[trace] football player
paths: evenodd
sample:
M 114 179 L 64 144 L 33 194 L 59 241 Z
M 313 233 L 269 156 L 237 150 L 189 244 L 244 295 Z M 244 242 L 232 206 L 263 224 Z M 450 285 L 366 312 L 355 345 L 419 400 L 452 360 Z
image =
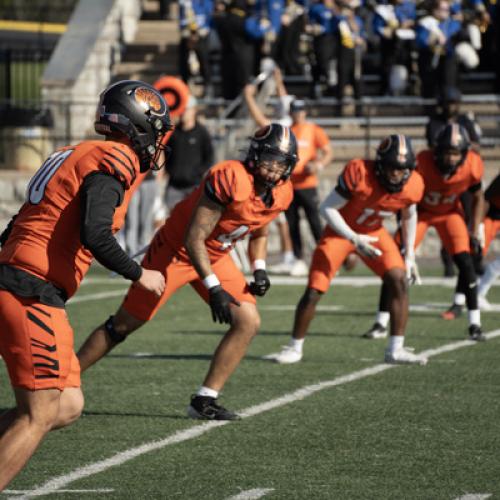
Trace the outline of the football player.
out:
M 255 295 L 264 296 L 270 286 L 265 265 L 268 223 L 289 206 L 293 195 L 293 188 L 289 179 L 297 160 L 297 145 L 295 137 L 289 128 L 273 123 L 256 131 L 251 140 L 244 162 L 230 160 L 220 162 L 211 168 L 198 188 L 177 205 L 151 242 L 142 263 L 145 268 L 161 271 L 166 279 L 166 288 L 160 297 L 135 285 L 131 287 L 118 311 L 88 337 L 78 354 L 83 371 L 97 361 L 131 333 L 153 318 L 160 307 L 180 288 L 189 283 L 210 307 L 213 320 L 231 325 L 215 351 L 207 376 L 197 393 L 193 395 L 188 410 L 189 417 L 199 419 L 234 420 L 239 416 L 219 405 L 217 399 L 220 391 L 243 357 L 251 340 L 258 331 L 260 320 L 256 306 Z M 254 281 L 248 285 L 242 273 L 236 266 L 229 254 L 235 242 L 250 233 L 249 252 L 254 271 Z
M 415 157 L 409 139 L 403 135 L 391 135 L 384 139 L 378 147 L 375 161 L 354 159 L 345 166 L 336 186 L 321 205 L 321 213 L 328 224 L 313 255 L 307 287 L 296 308 L 294 326 L 290 343 L 280 352 L 266 357 L 281 363 L 294 363 L 302 360 L 304 340 L 318 303 L 347 256 L 354 251 L 360 256 L 367 266 L 380 276 L 389 291 L 391 319 L 391 335 L 388 348 L 385 352 L 385 361 L 391 363 L 414 364 L 426 364 L 426 358 L 414 354 L 404 348 L 404 336 L 408 315 L 408 298 L 407 285 L 408 279 L 418 279 L 418 274 L 413 249 L 417 216 L 416 205 L 421 199 L 424 191 L 423 179 L 415 170 Z M 403 240 L 406 251 L 404 259 L 396 242 L 383 225 L 383 220 L 401 212 Z
M 429 226 L 435 227 L 443 245 L 452 257 L 459 271 L 457 288 L 464 291 L 465 299 L 468 308 L 469 336 L 470 340 L 479 341 L 485 339 L 481 329 L 480 313 L 478 305 L 476 276 L 471 251 L 480 252 L 481 227 L 482 215 L 484 211 L 484 195 L 481 185 L 484 168 L 481 157 L 471 149 L 466 131 L 459 124 L 449 124 L 438 133 L 435 149 L 421 151 L 417 158 L 417 171 L 422 175 L 425 185 L 425 194 L 418 207 L 418 220 L 416 246 L 421 243 Z M 374 326 L 363 336 L 367 338 L 382 338 L 386 336 L 386 327 L 389 317 L 386 299 L 386 292 L 383 285 L 379 310 Z M 472 195 L 472 230 L 470 235 L 465 221 L 460 203 L 460 195 L 468 189 Z
M 96 116 L 95 131 L 106 136 L 106 140 L 93 140 L 59 149 L 49 157 L 30 181 L 25 202 L 0 238 L 0 352 L 6 363 L 17 406 L 0 417 L 0 491 L 14 478 L 34 452 L 48 431 L 66 426 L 78 418 L 83 408 L 83 397 L 80 385 L 80 367 L 73 349 L 73 333 L 65 311 L 65 302 L 76 292 L 94 257 L 107 268 L 134 282 L 137 288 L 146 290 L 154 296 L 161 296 L 165 285 L 165 278 L 159 271 L 142 268 L 124 253 L 112 235 L 122 226 L 132 192 L 140 177 L 150 168 L 159 169 L 163 164 L 164 151 L 160 143 L 171 127 L 168 107 L 161 94 L 148 84 L 137 81 L 120 81 L 110 86 L 101 94 Z
M 486 190 L 485 197 L 487 205 L 486 214 L 484 221 L 485 242 L 482 254 L 486 255 L 490 245 L 497 234 L 500 233 L 500 174 L 498 174 Z M 487 299 L 487 294 L 493 282 L 500 274 L 500 256 L 495 259 L 486 266 L 485 271 L 480 280 L 478 290 L 478 300 L 480 309 L 486 310 L 490 310 L 492 306 Z

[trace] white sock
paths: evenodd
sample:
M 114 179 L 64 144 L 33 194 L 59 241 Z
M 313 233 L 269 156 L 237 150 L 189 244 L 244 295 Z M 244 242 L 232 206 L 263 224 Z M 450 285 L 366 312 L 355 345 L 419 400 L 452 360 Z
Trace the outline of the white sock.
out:
M 476 325 L 480 326 L 481 324 L 480 311 L 481 310 L 478 309 L 474 310 L 469 310 L 468 313 L 468 317 L 469 325 Z
M 282 262 L 286 264 L 291 264 L 294 262 L 295 258 L 293 252 L 294 251 L 285 251 L 282 255 Z
M 398 350 L 402 348 L 404 344 L 404 336 L 392 336 L 392 334 L 389 338 L 389 342 L 388 349 L 393 353 Z
M 376 317 L 376 322 L 383 326 L 385 328 L 387 328 L 390 318 L 390 313 L 386 311 L 378 311 Z
M 205 386 L 201 386 L 198 391 L 197 394 L 197 395 L 202 396 L 206 396 L 210 397 L 217 398 L 219 393 L 218 391 L 212 389 Z
M 461 293 L 455 293 L 454 296 L 454 304 L 461 305 L 459 306 L 464 306 L 466 302 L 466 299 L 465 294 Z
M 303 344 L 305 339 L 296 339 L 292 337 L 290 340 L 289 345 L 291 347 L 297 351 L 297 352 L 302 353 L 303 348 Z

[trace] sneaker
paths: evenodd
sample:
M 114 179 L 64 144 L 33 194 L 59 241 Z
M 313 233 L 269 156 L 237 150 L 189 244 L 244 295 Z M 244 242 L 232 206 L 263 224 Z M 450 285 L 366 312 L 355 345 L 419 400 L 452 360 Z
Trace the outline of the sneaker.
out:
M 454 303 L 447 311 L 442 313 L 441 317 L 446 320 L 453 320 L 457 318 L 462 315 L 462 312 L 463 306 Z
M 302 358 L 303 354 L 291 346 L 287 345 L 288 346 L 283 346 L 282 351 L 265 356 L 264 359 L 274 361 L 280 364 L 291 364 L 299 362 Z
M 370 339 L 382 339 L 387 337 L 388 332 L 387 328 L 383 326 L 379 323 L 375 322 L 372 326 L 367 332 L 362 335 L 363 338 Z
M 492 304 L 487 300 L 487 298 L 481 295 L 478 295 L 478 305 L 480 310 L 487 311 L 491 311 L 493 308 Z
M 295 261 L 290 271 L 290 275 L 293 276 L 298 277 L 303 276 L 307 276 L 309 271 L 307 264 L 302 260 L 301 261 L 300 259 Z
M 487 339 L 482 331 L 481 326 L 474 324 L 469 326 L 469 339 L 473 341 L 484 341 Z
M 385 350 L 385 354 L 384 359 L 386 363 L 393 364 L 417 364 L 422 366 L 427 364 L 427 358 L 414 354 L 408 349 L 404 348 L 400 348 L 395 351 L 391 351 L 388 349 Z
M 279 263 L 272 266 L 269 266 L 269 273 L 272 274 L 290 274 L 293 268 L 293 262 L 285 262 L 283 261 Z
M 242 418 L 235 413 L 232 412 L 217 404 L 217 399 L 209 396 L 192 395 L 190 404 L 187 409 L 188 416 L 193 419 L 210 420 L 238 420 Z

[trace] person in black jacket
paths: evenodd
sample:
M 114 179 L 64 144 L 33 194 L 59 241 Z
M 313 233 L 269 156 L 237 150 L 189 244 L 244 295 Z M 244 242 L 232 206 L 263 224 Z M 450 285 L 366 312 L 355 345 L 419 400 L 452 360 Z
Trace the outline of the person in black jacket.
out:
M 168 177 L 168 184 L 165 195 L 165 202 L 170 212 L 175 205 L 189 194 L 199 185 L 204 174 L 214 162 L 214 154 L 211 136 L 208 130 L 197 118 L 197 102 L 195 97 L 191 95 L 186 109 L 180 119 L 180 123 L 176 127 L 169 140 L 169 146 L 171 150 L 166 170 Z

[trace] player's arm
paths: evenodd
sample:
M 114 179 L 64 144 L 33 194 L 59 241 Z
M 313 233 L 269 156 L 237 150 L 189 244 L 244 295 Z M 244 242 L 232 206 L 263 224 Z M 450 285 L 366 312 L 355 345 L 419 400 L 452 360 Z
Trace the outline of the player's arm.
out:
M 252 294 L 260 296 L 264 296 L 269 289 L 271 285 L 266 269 L 267 242 L 268 238 L 268 225 L 258 229 L 251 234 L 248 249 L 253 271 L 254 281 L 250 283 L 249 287 Z
M 417 224 L 418 220 L 417 211 L 417 204 L 413 204 L 401 211 L 401 226 L 402 234 L 405 250 L 405 263 L 408 281 L 412 284 L 415 283 L 419 285 L 422 283 L 420 277 L 415 257 L 415 245 Z
M 339 210 L 348 202 L 349 194 L 340 185 L 333 189 L 320 206 L 320 213 L 332 229 L 339 235 L 345 238 L 353 243 L 358 251 L 363 255 L 367 257 L 376 257 L 381 255 L 381 251 L 370 244 L 376 242 L 378 238 L 367 235 L 355 233 L 346 222 Z
M 214 230 L 224 211 L 225 207 L 223 204 L 216 201 L 213 194 L 210 198 L 206 190 L 195 208 L 187 229 L 184 244 L 193 266 L 209 292 L 209 301 L 212 312 L 213 320 L 222 323 L 231 323 L 230 304 L 240 305 L 234 298 L 230 294 L 223 289 L 217 277 L 212 270 L 208 253 L 205 242 Z
M 144 269 L 126 254 L 113 236 L 112 227 L 115 209 L 122 204 L 124 193 L 124 189 L 121 183 L 113 176 L 99 172 L 87 176 L 82 185 L 80 193 L 81 222 L 80 237 L 82 243 L 103 266 L 120 275 L 135 282 L 142 287 L 160 296 L 163 292 L 165 283 L 163 275 L 157 271 Z
M 484 191 L 480 182 L 468 188 L 472 195 L 472 210 L 471 222 L 472 242 L 473 246 L 477 246 L 476 240 L 480 247 L 484 247 L 484 226 L 483 224 L 485 205 Z M 481 253 L 482 250 L 478 248 L 473 248 L 473 253 Z
M 243 95 L 251 116 L 259 127 L 263 127 L 269 125 L 271 122 L 264 114 L 257 103 L 255 96 L 257 91 L 257 87 L 254 83 L 249 83 L 245 85 L 243 91 Z

